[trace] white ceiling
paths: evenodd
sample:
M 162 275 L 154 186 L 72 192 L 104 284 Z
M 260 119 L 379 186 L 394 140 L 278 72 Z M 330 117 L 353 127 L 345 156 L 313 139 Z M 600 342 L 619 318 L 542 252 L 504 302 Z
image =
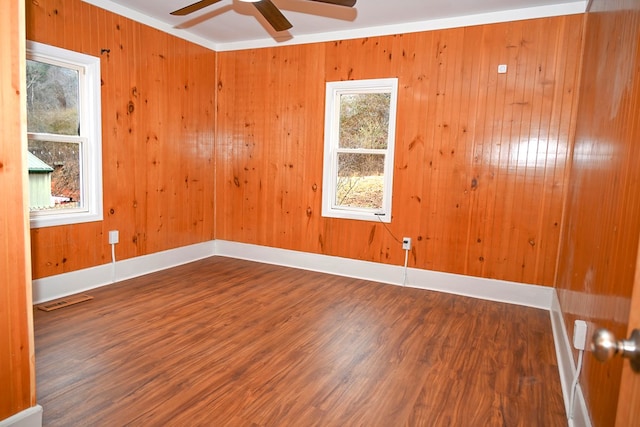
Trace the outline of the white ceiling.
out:
M 272 0 L 294 26 L 291 30 L 279 33 L 273 31 L 252 4 L 236 0 L 224 0 L 187 16 L 171 16 L 170 12 L 195 2 L 197 0 L 83 0 L 95 5 L 218 51 L 343 39 L 436 29 L 585 12 L 587 0 L 375 0 L 358 0 L 353 9 L 305 0 Z

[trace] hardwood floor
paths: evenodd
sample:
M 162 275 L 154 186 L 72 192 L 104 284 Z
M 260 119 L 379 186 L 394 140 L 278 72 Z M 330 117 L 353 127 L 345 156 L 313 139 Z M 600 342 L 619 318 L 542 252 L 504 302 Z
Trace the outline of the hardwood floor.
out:
M 535 309 L 219 257 L 215 257 L 91 291 L 94 300 L 50 312 L 34 310 L 38 404 L 43 405 L 45 426 L 157 426 L 211 425 L 224 426 L 566 426 L 566 422 L 548 312 Z

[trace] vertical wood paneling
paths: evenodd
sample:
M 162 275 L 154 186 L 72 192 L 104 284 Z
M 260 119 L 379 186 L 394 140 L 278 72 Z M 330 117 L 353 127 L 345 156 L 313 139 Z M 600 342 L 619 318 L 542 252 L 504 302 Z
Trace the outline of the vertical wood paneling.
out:
M 5 4 L 0 19 L 0 110 L 2 114 L 0 129 L 0 192 L 2 199 L 0 206 L 0 421 L 35 405 L 35 386 L 33 328 L 31 304 L 31 276 L 29 270 L 29 243 L 27 229 L 26 207 L 28 198 L 26 194 L 27 184 L 26 160 L 24 152 L 26 148 L 25 103 L 23 95 L 25 89 L 24 34 L 24 2 L 12 1 Z
M 567 168 L 580 51 L 582 15 L 296 46 L 219 53 L 217 196 L 216 238 L 402 265 L 404 253 L 393 237 L 413 236 L 410 266 L 549 286 L 553 284 Z M 321 218 L 324 83 L 328 81 L 396 77 L 400 82 L 392 221 L 387 230 L 382 223 Z M 497 65 L 504 63 L 510 68 L 506 75 L 497 75 Z
M 218 122 L 229 124 L 218 134 L 217 185 L 217 214 L 230 218 L 234 216 L 237 222 L 218 222 L 216 238 L 234 240 L 234 232 L 239 231 L 249 241 L 268 246 L 274 234 L 280 241 L 287 242 L 311 236 L 299 235 L 301 230 L 306 230 L 310 221 L 319 215 L 321 175 L 316 177 L 322 161 L 322 147 L 315 143 L 318 137 L 322 138 L 323 124 L 318 129 L 315 117 L 323 114 L 324 86 L 319 63 L 324 45 L 294 46 L 273 51 L 268 49 L 227 53 L 239 59 L 227 66 L 221 65 L 219 76 L 219 97 L 229 94 L 235 102 L 218 102 Z M 237 105 L 243 105 L 245 109 L 239 110 Z
M 558 292 L 566 325 L 572 326 L 575 319 L 585 319 L 594 327 L 607 327 L 619 337 L 626 336 L 630 313 L 640 231 L 640 128 L 638 120 L 640 116 L 640 3 L 634 2 L 594 0 L 587 16 L 583 65 L 571 180 L 559 265 Z M 623 362 L 617 359 L 601 365 L 591 357 L 585 357 L 582 384 L 591 412 L 592 420 L 595 427 L 614 425 Z
M 214 139 L 215 53 L 106 11 L 77 0 L 44 0 L 37 2 L 27 2 L 27 38 L 101 57 L 102 98 L 104 221 L 86 224 L 32 230 L 33 275 L 37 278 L 102 264 L 111 261 L 107 236 L 108 230 L 120 230 L 120 242 L 116 248 L 118 260 L 214 239 L 214 182 L 213 161 Z M 101 53 L 101 49 L 110 49 L 109 53 Z

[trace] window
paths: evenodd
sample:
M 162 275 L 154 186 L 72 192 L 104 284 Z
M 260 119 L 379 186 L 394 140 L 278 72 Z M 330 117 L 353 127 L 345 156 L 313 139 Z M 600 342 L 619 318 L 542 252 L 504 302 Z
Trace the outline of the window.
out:
M 32 228 L 102 220 L 102 198 L 100 84 L 100 62 L 98 58 L 34 42 L 27 42 L 26 84 L 29 190 L 29 205 Z
M 398 82 L 396 78 L 384 79 L 332 82 L 326 84 L 325 137 L 323 181 L 323 216 L 340 218 L 391 222 L 393 164 L 395 137 L 395 125 Z

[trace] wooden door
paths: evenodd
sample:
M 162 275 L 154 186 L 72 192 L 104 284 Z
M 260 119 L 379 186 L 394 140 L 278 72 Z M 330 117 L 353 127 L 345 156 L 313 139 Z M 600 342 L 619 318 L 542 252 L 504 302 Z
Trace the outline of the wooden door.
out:
M 631 368 L 629 363 L 625 362 L 623 369 L 619 394 L 616 421 L 615 427 L 624 427 L 640 425 L 640 373 L 635 373 Z M 634 279 L 634 285 L 631 302 L 628 331 L 625 339 L 629 337 L 633 329 L 640 329 L 640 251 L 639 249 Z

